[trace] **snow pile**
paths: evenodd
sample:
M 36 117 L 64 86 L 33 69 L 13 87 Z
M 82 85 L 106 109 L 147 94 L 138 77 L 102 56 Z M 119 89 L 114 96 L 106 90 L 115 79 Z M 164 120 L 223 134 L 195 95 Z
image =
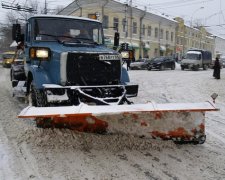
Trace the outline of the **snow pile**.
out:
M 169 141 L 162 142 L 161 140 L 157 140 L 135 137 L 130 135 L 114 134 L 106 134 L 102 135 L 100 134 L 86 133 L 78 132 L 66 129 L 47 129 L 31 128 L 33 129 L 28 129 L 18 137 L 18 143 L 24 143 L 29 144 L 32 146 L 51 149 L 77 149 L 90 151 L 91 150 L 105 150 L 113 152 L 116 152 L 124 150 L 148 150 L 152 149 L 160 151 L 165 148 L 173 148 L 176 146 L 173 142 Z
M 225 85 L 225 79 L 224 70 L 221 71 L 221 80 L 217 80 L 212 77 L 212 70 L 188 71 L 190 70 L 181 71 L 177 63 L 176 70 L 154 71 L 128 71 L 132 80 L 138 82 L 139 86 L 139 92 L 138 97 L 132 100 L 136 103 L 145 103 L 150 100 L 158 103 L 171 102 L 203 102 L 211 99 L 210 95 L 215 92 L 219 94 L 215 104 L 221 109 L 217 112 L 206 112 L 206 133 L 207 137 L 206 142 L 202 145 L 193 145 L 189 144 L 181 145 L 176 145 L 170 141 L 165 141 L 143 138 L 120 134 L 101 134 L 81 133 L 66 129 L 44 129 L 36 128 L 34 121 L 30 119 L 17 119 L 16 116 L 26 105 L 22 102 L 11 96 L 11 85 L 9 79 L 10 69 L 0 68 L 0 80 L 1 84 L 0 93 L 0 107 L 1 111 L 0 122 L 0 142 L 1 152 L 0 179 L 16 179 L 20 180 L 29 179 L 44 179 L 49 180 L 53 179 L 68 180 L 96 180 L 100 179 L 125 180 L 145 180 L 150 179 L 187 180 L 191 179 L 200 180 L 224 179 L 225 175 L 225 132 L 225 93 L 224 89 Z

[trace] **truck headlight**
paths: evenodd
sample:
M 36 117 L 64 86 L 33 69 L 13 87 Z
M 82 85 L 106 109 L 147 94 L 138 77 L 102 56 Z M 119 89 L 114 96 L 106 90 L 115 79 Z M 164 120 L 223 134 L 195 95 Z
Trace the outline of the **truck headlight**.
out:
M 31 59 L 44 60 L 49 60 L 50 58 L 50 56 L 51 52 L 49 48 L 31 47 L 33 48 L 30 48 L 30 57 Z
M 36 52 L 36 57 L 39 58 L 44 58 L 45 59 L 49 57 L 49 51 L 45 49 L 39 50 L 39 48 Z

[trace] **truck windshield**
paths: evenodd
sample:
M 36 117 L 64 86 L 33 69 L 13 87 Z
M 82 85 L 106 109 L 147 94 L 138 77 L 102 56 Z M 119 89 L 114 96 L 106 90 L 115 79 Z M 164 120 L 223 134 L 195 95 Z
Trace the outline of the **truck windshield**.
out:
M 195 54 L 187 53 L 185 59 L 196 60 L 200 60 L 201 58 L 201 54 Z
M 101 23 L 97 22 L 84 20 L 80 19 L 76 19 L 56 18 L 40 18 L 35 20 L 34 33 L 34 39 L 38 41 L 55 41 L 77 43 L 93 43 L 102 44 L 104 43 L 103 38 L 103 34 L 102 27 Z

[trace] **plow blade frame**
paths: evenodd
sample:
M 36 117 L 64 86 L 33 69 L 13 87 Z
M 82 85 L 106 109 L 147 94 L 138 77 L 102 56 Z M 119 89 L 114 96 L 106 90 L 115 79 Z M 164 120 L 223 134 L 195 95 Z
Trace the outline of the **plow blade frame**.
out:
M 35 107 L 29 106 L 26 108 L 19 114 L 18 118 L 36 118 L 37 122 L 42 122 L 49 121 L 52 127 L 67 127 L 85 132 L 104 132 L 130 134 L 137 136 L 153 138 L 159 138 L 165 140 L 172 140 L 180 142 L 187 142 L 204 143 L 205 139 L 205 111 L 217 111 L 218 109 L 211 102 L 195 103 L 178 103 L 158 104 L 151 102 L 146 104 L 124 105 L 98 106 L 90 106 L 85 104 L 81 104 L 78 106 L 45 107 Z

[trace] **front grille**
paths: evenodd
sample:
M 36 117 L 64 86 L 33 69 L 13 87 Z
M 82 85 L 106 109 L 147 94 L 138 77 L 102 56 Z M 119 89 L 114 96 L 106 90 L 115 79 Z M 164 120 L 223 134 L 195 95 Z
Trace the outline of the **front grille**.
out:
M 81 86 L 94 85 L 114 85 L 118 84 L 120 80 L 121 70 L 121 64 L 119 60 L 104 60 L 106 61 L 99 60 L 99 54 L 74 53 L 68 53 L 67 60 L 66 70 L 67 74 L 67 85 L 77 85 Z

